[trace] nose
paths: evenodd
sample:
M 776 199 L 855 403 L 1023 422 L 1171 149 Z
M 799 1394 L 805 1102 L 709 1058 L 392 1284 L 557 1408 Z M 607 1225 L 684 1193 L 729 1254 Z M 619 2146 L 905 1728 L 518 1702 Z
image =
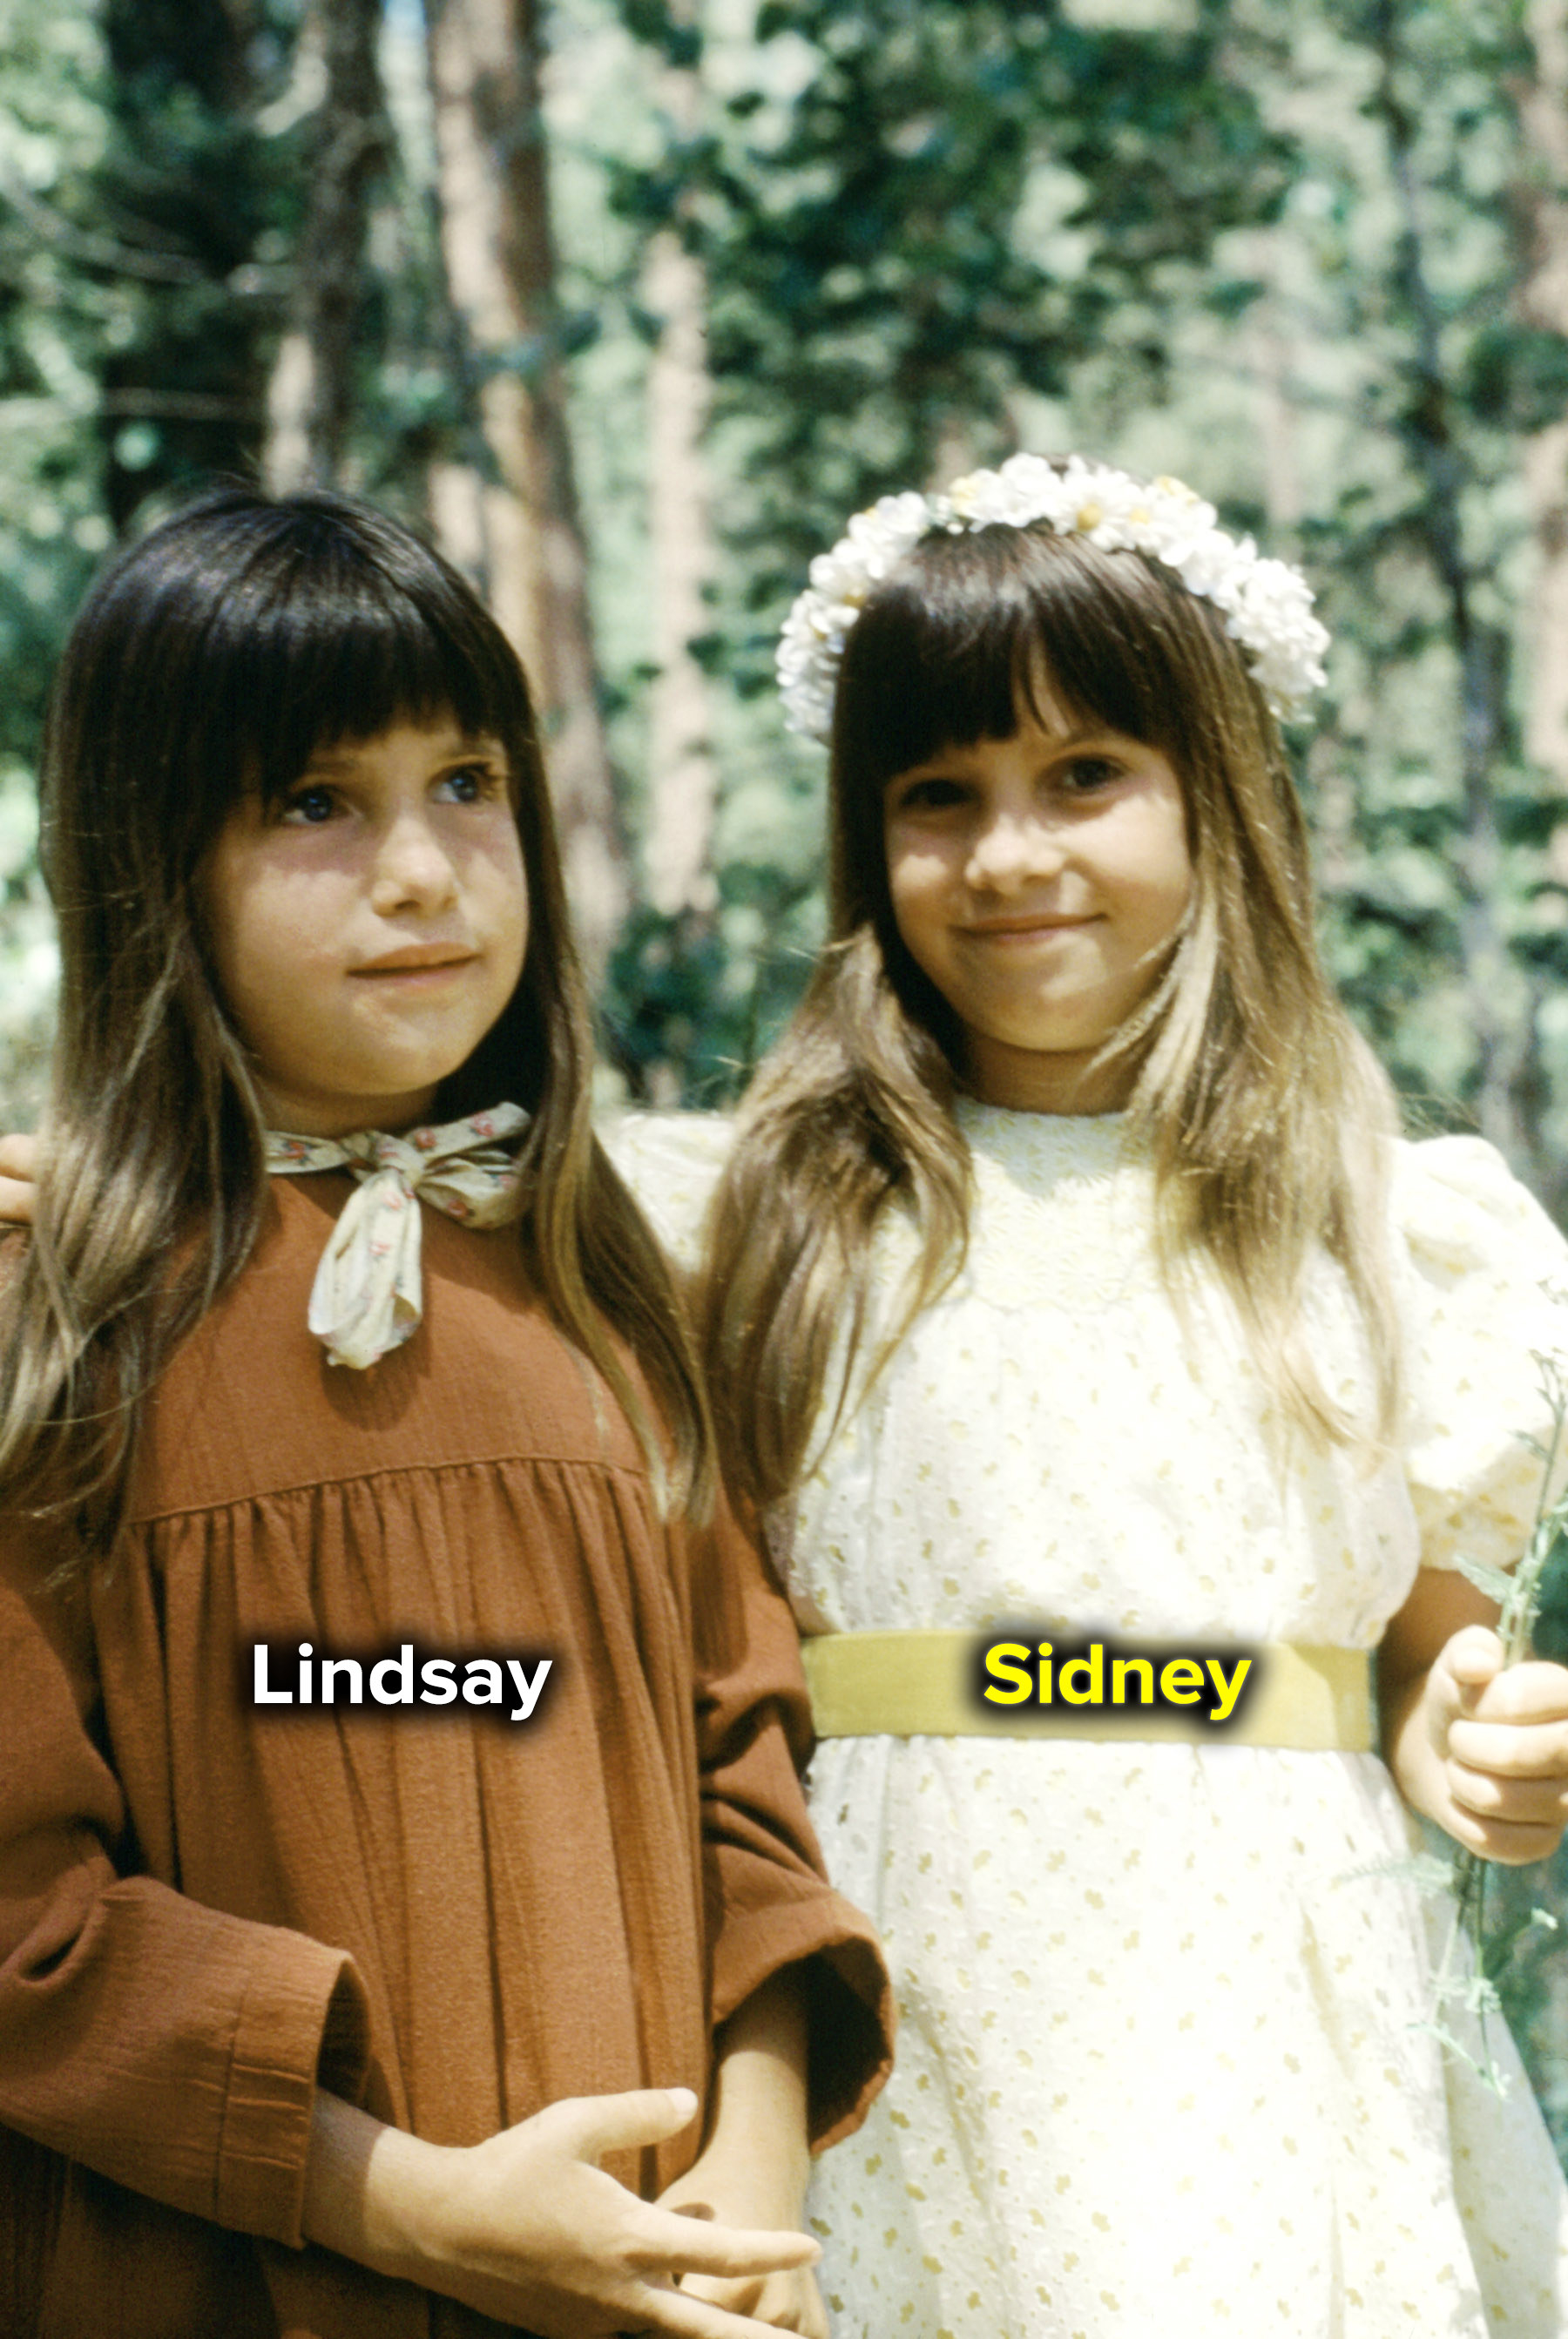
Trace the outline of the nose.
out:
M 1005 891 L 1056 876 L 1066 858 L 1062 842 L 1052 824 L 1041 818 L 1037 810 L 1020 811 L 1000 807 L 973 835 L 966 872 L 967 882 L 978 891 Z
M 448 908 L 457 896 L 458 880 L 452 860 L 424 808 L 401 808 L 384 824 L 376 839 L 370 882 L 370 905 L 383 917 L 410 906 L 425 913 Z

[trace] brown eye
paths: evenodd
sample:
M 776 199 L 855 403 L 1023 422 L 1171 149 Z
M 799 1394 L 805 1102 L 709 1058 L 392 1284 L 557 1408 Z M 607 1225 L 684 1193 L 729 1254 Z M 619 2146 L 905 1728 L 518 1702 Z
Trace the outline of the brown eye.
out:
M 964 801 L 964 790 L 959 781 L 935 775 L 910 783 L 896 798 L 895 811 L 930 811 L 948 808 Z
M 1068 794 L 1077 795 L 1092 794 L 1111 784 L 1121 775 L 1121 766 L 1110 759 L 1098 756 L 1086 756 L 1076 759 L 1065 768 L 1060 775 L 1061 784 Z

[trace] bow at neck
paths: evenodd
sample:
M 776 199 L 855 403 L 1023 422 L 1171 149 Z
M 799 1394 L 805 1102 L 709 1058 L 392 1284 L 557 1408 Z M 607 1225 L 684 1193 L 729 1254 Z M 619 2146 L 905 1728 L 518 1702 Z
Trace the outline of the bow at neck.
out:
M 324 1139 L 270 1130 L 265 1135 L 266 1165 L 271 1175 L 302 1175 L 345 1167 L 359 1182 L 337 1222 L 311 1288 L 309 1328 L 325 1344 L 329 1361 L 363 1369 L 412 1336 L 422 1317 L 420 1199 L 465 1224 L 488 1229 L 519 1216 L 525 1198 L 525 1178 L 510 1144 L 528 1124 L 525 1111 L 504 1102 L 483 1113 L 448 1124 L 418 1128 L 399 1137 L 370 1130 Z

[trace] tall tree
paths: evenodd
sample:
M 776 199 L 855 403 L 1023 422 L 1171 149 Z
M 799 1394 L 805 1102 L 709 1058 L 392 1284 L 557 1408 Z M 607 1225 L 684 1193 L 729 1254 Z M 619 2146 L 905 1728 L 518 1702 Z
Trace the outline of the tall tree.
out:
M 542 31 L 537 0 L 425 0 L 441 192 L 443 245 L 451 293 L 472 353 L 485 442 L 492 468 L 481 496 L 483 550 L 491 605 L 525 659 L 544 715 L 548 760 L 577 928 L 592 969 L 601 970 L 630 896 L 627 864 L 598 702 L 585 541 L 577 490 L 565 380 L 566 332 L 557 290 L 557 261 L 540 92 Z
M 1524 160 L 1516 197 L 1528 239 L 1527 276 L 1522 290 L 1523 321 L 1556 338 L 1568 337 L 1568 0 L 1526 0 L 1525 23 L 1532 55 L 1531 65 L 1514 83 L 1524 138 Z M 1540 562 L 1533 614 L 1531 691 L 1526 742 L 1531 757 L 1551 774 L 1559 794 L 1568 798 L 1568 414 L 1544 420 L 1525 442 L 1524 464 Z M 1568 880 L 1568 856 L 1559 847 L 1557 875 Z
M 708 278 L 692 233 L 693 189 L 682 187 L 672 220 L 656 226 L 647 242 L 643 296 L 655 337 L 648 365 L 649 518 L 656 674 L 649 690 L 647 812 L 645 858 L 649 901 L 660 915 L 706 914 L 717 901 L 711 863 L 717 779 L 711 738 L 710 684 L 695 646 L 713 630 L 708 599 L 719 566 L 712 523 L 712 490 L 705 439 L 713 400 L 707 346 Z M 664 24 L 665 55 L 657 90 L 669 154 L 693 147 L 702 137 L 701 18 L 693 0 L 676 0 Z
M 377 60 L 382 0 L 307 0 L 296 73 L 311 72 L 321 85 L 305 153 L 306 212 L 293 260 L 289 321 L 270 371 L 265 477 L 276 491 L 337 483 L 341 477 L 353 413 L 370 192 L 373 178 L 388 160 L 389 136 Z
M 1462 819 L 1455 859 L 1460 886 L 1458 941 L 1476 1058 L 1474 1104 L 1481 1132 L 1522 1166 L 1532 1160 L 1534 1133 L 1524 1090 L 1533 1078 L 1533 1016 L 1523 1004 L 1501 921 L 1501 842 L 1496 789 L 1504 769 L 1517 757 L 1511 734 L 1510 646 L 1505 631 L 1483 609 L 1482 577 L 1470 550 L 1462 502 L 1470 470 L 1463 448 L 1464 416 L 1451 377 L 1434 268 L 1419 137 L 1396 0 L 1374 0 L 1367 26 L 1376 69 L 1370 104 L 1386 134 L 1397 215 L 1390 286 L 1407 323 L 1407 350 L 1401 370 L 1400 425 L 1419 489 L 1409 518 L 1442 593 L 1457 668 Z
M 106 0 L 102 20 L 110 66 L 111 138 L 94 180 L 101 217 L 123 246 L 146 252 L 160 266 L 145 281 L 133 327 L 103 358 L 101 410 L 108 440 L 107 499 L 115 527 L 123 527 L 148 493 L 255 467 L 263 438 L 266 378 L 276 339 L 282 283 L 271 254 L 291 242 L 298 208 L 295 148 L 287 135 L 270 140 L 257 120 L 262 104 L 286 79 L 291 26 L 278 0 Z

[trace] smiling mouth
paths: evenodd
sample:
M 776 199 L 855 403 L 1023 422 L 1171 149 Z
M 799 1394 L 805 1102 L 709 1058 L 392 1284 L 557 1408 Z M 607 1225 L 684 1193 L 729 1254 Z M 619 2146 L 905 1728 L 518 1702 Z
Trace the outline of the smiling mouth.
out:
M 1047 934 L 1077 931 L 1096 921 L 1091 913 L 1078 916 L 1046 916 L 983 922 L 967 925 L 960 930 L 967 938 L 983 941 L 1026 940 Z
M 355 977 L 387 977 L 413 976 L 452 971 L 473 962 L 478 952 L 448 945 L 413 945 L 350 970 Z

